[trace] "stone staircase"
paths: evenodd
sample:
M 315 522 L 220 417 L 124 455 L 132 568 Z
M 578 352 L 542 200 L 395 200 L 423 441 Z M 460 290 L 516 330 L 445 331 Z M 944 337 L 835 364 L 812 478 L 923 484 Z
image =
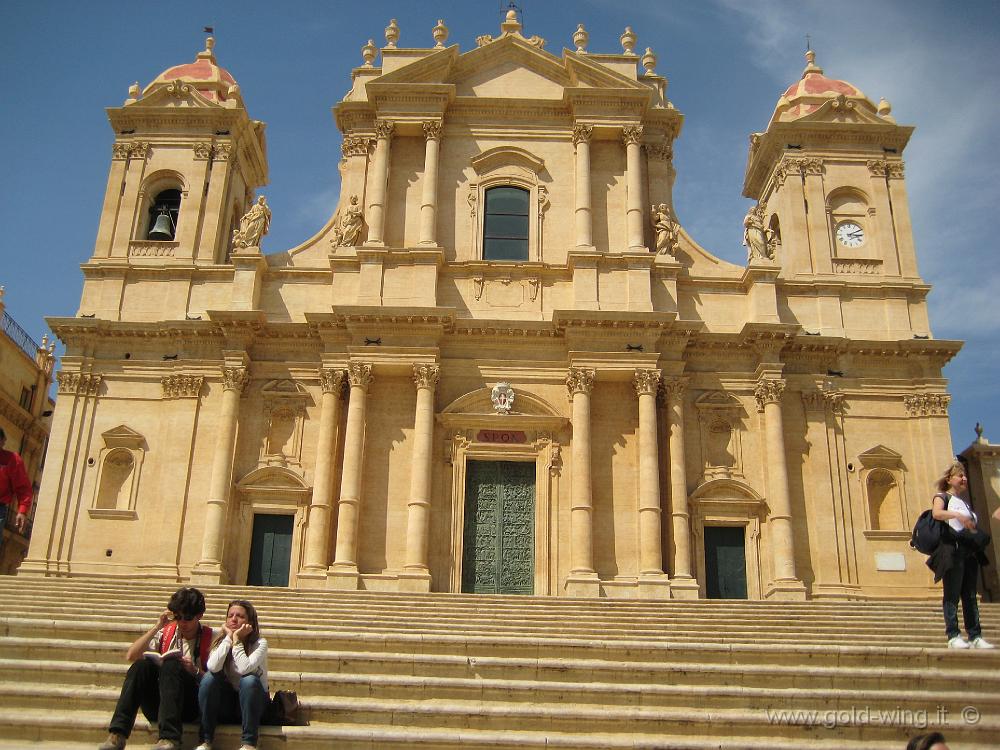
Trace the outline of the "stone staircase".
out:
M 950 651 L 945 649 L 939 605 L 926 602 L 793 603 L 713 601 L 648 602 L 434 594 L 418 595 L 206 586 L 206 624 L 220 625 L 227 600 L 246 596 L 256 603 L 270 648 L 271 688 L 297 690 L 309 723 L 299 726 L 263 728 L 261 747 L 294 750 L 326 748 L 691 748 L 897 750 L 924 726 L 941 729 L 958 750 L 1000 747 L 1000 651 Z M 154 620 L 176 585 L 0 577 L 0 748 L 92 748 L 103 739 L 126 667 L 125 647 Z M 1000 634 L 1000 604 L 981 606 L 987 637 Z M 221 750 L 238 747 L 238 727 L 220 727 L 216 745 Z M 130 748 L 157 739 L 140 714 Z M 196 727 L 186 732 L 186 749 L 197 744 Z

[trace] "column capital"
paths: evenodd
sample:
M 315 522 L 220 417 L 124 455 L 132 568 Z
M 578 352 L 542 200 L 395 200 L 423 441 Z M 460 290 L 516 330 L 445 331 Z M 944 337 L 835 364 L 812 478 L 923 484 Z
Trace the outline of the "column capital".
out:
M 371 147 L 371 138 L 363 136 L 352 135 L 350 136 L 345 136 L 342 143 L 342 153 L 344 157 L 357 156 L 367 156 Z
M 162 394 L 164 399 L 183 398 L 191 398 L 198 397 L 201 391 L 205 377 L 198 375 L 172 374 L 161 377 Z
M 351 388 L 358 387 L 367 388 L 374 380 L 373 369 L 373 365 L 369 363 L 355 362 L 349 362 L 347 374 Z
M 781 378 L 761 378 L 757 383 L 754 389 L 754 395 L 757 402 L 757 408 L 758 412 L 763 412 L 766 405 L 773 403 L 780 403 L 781 398 L 786 386 L 786 381 Z
M 656 395 L 662 375 L 661 371 L 657 369 L 635 369 L 634 376 L 633 382 L 638 396 L 647 395 Z
M 249 375 L 246 367 L 224 367 L 221 368 L 224 391 L 233 390 L 242 393 L 245 389 L 249 381 Z
M 442 135 L 443 125 L 442 120 L 430 120 L 422 122 L 422 124 L 425 140 L 440 140 Z
M 662 377 L 659 392 L 663 396 L 664 405 L 672 405 L 681 402 L 685 391 L 689 383 L 689 378 L 685 376 Z
M 638 145 L 642 136 L 644 130 L 642 125 L 637 124 L 622 127 L 622 137 L 623 141 L 626 146 L 633 145 Z
M 320 368 L 319 375 L 322 391 L 324 393 L 333 393 L 339 395 L 343 388 L 346 376 L 345 370 L 324 368 Z
M 435 364 L 413 364 L 413 380 L 415 385 L 418 389 L 425 388 L 433 390 L 439 381 L 440 377 L 440 367 Z
M 572 138 L 574 145 L 583 142 L 589 143 L 591 139 L 593 129 L 593 125 L 579 124 L 574 124 L 573 129 Z
M 913 394 L 904 396 L 904 404 L 909 417 L 928 416 L 947 416 L 951 398 L 950 394 Z
M 578 393 L 590 394 L 596 375 L 595 369 L 586 368 L 570 367 L 567 372 L 566 383 L 569 394 L 571 398 Z
M 375 129 L 376 137 L 381 140 L 382 139 L 388 140 L 392 137 L 394 129 L 394 122 L 390 120 L 380 119 L 375 120 Z

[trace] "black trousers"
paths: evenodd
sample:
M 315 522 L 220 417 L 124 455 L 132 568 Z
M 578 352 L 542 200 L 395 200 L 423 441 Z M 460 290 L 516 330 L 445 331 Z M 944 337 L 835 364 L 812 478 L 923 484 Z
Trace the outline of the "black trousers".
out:
M 139 708 L 150 722 L 159 722 L 159 738 L 182 742 L 183 722 L 194 722 L 198 716 L 198 680 L 184 668 L 179 659 L 171 659 L 158 666 L 148 659 L 140 658 L 130 666 L 108 731 L 128 737 L 131 733 Z
M 961 634 L 958 621 L 958 602 L 962 603 L 964 625 L 970 641 L 981 636 L 981 628 L 978 607 L 976 598 L 979 566 L 976 556 L 960 548 L 955 557 L 955 565 L 943 576 L 943 610 L 946 628 L 946 636 L 949 640 Z

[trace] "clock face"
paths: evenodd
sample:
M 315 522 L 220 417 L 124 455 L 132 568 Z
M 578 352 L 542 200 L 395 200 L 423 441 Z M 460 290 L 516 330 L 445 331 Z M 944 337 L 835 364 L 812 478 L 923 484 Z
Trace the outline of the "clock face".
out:
M 852 221 L 844 221 L 837 226 L 836 231 L 836 237 L 839 243 L 845 247 L 851 248 L 855 248 L 860 246 L 864 243 L 865 237 L 863 228 L 857 223 Z

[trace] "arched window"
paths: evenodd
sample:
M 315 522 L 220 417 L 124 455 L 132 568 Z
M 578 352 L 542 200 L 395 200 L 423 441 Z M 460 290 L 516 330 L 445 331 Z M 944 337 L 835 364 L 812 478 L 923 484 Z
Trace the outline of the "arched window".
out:
M 167 189 L 158 193 L 150 205 L 146 239 L 166 241 L 175 239 L 178 218 L 181 199 L 181 192 L 177 189 Z
M 483 258 L 487 260 L 520 261 L 528 261 L 529 231 L 529 190 L 508 186 L 499 186 L 488 189 L 485 194 L 485 210 L 483 234 Z

